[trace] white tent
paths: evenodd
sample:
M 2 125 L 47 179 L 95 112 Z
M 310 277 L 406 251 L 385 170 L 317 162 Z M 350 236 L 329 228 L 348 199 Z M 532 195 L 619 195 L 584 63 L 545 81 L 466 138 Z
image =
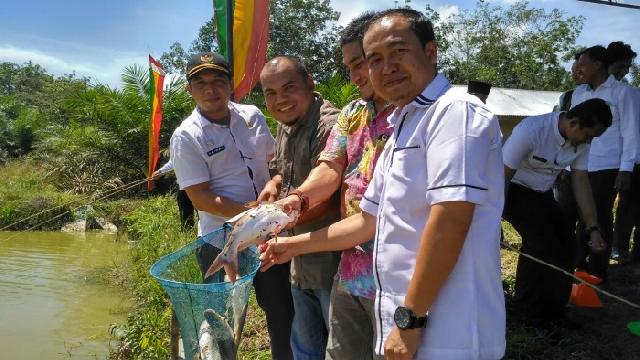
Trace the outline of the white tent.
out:
M 538 115 L 551 112 L 559 97 L 563 93 L 554 91 L 543 91 L 500 88 L 492 88 L 489 96 L 487 100 L 487 105 L 493 113 L 501 117 L 525 117 Z M 467 86 L 465 85 L 453 85 L 454 91 L 467 92 Z

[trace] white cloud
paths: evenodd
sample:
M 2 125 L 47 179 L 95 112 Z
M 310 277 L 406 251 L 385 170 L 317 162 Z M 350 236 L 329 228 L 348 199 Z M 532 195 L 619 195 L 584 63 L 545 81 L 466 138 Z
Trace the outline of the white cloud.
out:
M 445 5 L 447 6 L 442 6 L 436 9 L 436 10 L 439 14 L 441 20 L 445 20 L 450 17 L 454 16 L 460 13 L 460 8 L 456 5 Z
M 367 10 L 372 10 L 371 2 L 366 0 L 344 1 L 337 1 L 333 0 L 331 5 L 335 10 L 340 12 L 340 17 L 338 21 L 338 24 L 345 26 L 355 17 Z
M 90 78 L 94 81 L 106 84 L 112 87 L 119 87 L 121 74 L 125 66 L 131 65 L 137 63 L 146 65 L 147 59 L 145 53 L 136 54 L 115 52 L 106 57 L 100 57 L 105 61 L 97 62 L 95 57 L 91 62 L 69 60 L 74 55 L 69 53 L 69 56 L 62 56 L 44 52 L 40 50 L 17 47 L 9 44 L 0 44 L 0 61 L 22 64 L 30 61 L 43 67 L 50 73 L 56 75 L 62 75 L 74 72 L 80 76 L 85 76 Z

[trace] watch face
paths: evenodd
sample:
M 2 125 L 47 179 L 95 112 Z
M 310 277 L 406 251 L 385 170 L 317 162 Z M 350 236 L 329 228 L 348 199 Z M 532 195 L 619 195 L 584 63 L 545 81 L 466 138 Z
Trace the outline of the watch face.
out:
M 396 325 L 401 329 L 407 329 L 411 324 L 411 314 L 410 310 L 404 307 L 398 307 L 395 311 L 394 316 L 394 320 Z

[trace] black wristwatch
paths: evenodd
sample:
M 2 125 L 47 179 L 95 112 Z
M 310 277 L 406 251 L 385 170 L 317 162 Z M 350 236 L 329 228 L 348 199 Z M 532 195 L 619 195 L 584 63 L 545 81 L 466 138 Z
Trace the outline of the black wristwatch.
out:
M 400 306 L 396 308 L 394 315 L 394 321 L 397 327 L 402 330 L 411 329 L 422 328 L 426 327 L 426 324 L 428 319 L 428 315 L 420 317 L 416 316 L 412 310 L 404 306 Z

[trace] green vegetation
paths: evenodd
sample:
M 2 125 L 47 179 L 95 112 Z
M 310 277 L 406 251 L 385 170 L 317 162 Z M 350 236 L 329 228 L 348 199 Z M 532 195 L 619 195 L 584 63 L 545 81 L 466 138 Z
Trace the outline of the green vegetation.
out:
M 117 271 L 116 277 L 120 285 L 124 287 L 133 298 L 134 308 L 130 314 L 124 332 L 124 338 L 117 353 L 112 354 L 112 359 L 165 359 L 169 357 L 169 324 L 171 316 L 170 304 L 166 295 L 158 282 L 153 279 L 149 273 L 150 266 L 162 256 L 172 252 L 196 238 L 195 230 L 180 231 L 179 217 L 174 195 L 154 197 L 124 217 L 123 222 L 127 230 L 129 240 L 135 241 L 126 264 Z M 244 359 L 270 359 L 264 316 L 252 296 L 249 309 L 239 356 Z M 185 278 L 192 278 L 194 282 L 199 281 L 199 273 L 192 273 Z

